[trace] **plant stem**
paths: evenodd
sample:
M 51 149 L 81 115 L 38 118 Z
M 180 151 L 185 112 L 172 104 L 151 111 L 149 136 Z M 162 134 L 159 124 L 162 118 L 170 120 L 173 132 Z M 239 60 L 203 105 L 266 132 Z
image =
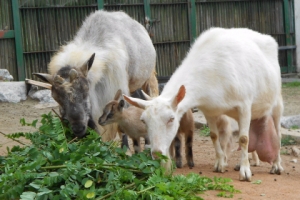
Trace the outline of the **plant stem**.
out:
M 62 123 L 63 121 L 63 120 L 59 114 L 52 108 L 52 110 L 57 116 L 57 118 L 58 116 L 61 121 Z
M 136 193 L 138 194 L 142 193 L 153 188 L 155 188 L 155 186 L 150 186 L 152 187 L 149 187 L 145 189 L 138 192 Z
M 53 169 L 66 168 L 66 165 L 58 165 L 56 166 L 51 166 L 41 167 L 41 169 Z
M 26 144 L 20 141 L 13 138 L 8 138 L 23 145 L 27 145 Z M 6 137 L 8 136 L 4 133 L 0 131 L 0 134 L 4 135 Z
M 97 200 L 101 200 L 106 198 L 114 194 L 115 192 L 116 194 L 116 191 L 114 192 L 109 193 L 102 197 L 97 199 Z M 135 183 L 131 183 L 131 184 L 125 186 L 124 189 L 127 189 L 135 185 Z
M 142 172 L 136 169 L 129 168 L 129 167 L 127 168 L 123 166 L 118 166 L 114 164 L 103 164 L 100 166 L 96 166 L 96 168 L 100 168 L 111 169 L 111 170 L 113 169 L 109 167 L 118 167 L 123 168 L 132 172 L 141 173 L 142 173 Z M 41 167 L 41 169 L 54 169 L 65 168 L 68 166 L 64 165 L 58 165 L 54 166 L 51 166 Z
M 72 143 L 73 141 L 77 140 L 77 137 L 75 137 L 75 138 L 68 142 L 68 144 Z

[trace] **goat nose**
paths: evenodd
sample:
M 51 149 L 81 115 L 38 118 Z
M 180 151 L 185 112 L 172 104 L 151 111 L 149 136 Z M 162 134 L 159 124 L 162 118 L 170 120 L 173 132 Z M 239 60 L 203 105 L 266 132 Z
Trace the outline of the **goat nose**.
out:
M 74 134 L 80 134 L 85 131 L 85 125 L 79 124 L 74 124 L 72 127 L 72 132 L 73 130 Z
M 157 159 L 159 156 L 160 154 L 161 156 L 162 152 L 161 150 L 154 150 L 151 152 L 152 156 L 153 159 Z

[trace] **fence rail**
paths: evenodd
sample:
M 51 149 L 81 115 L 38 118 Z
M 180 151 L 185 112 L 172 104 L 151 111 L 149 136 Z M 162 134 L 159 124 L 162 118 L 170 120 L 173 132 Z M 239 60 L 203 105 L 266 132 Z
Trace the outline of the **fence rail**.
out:
M 63 44 L 72 39 L 85 17 L 97 9 L 114 10 L 122 10 L 145 26 L 146 16 L 148 20 L 148 26 L 152 40 L 157 52 L 157 69 L 159 81 L 166 82 L 174 71 L 181 63 L 194 40 L 201 32 L 213 26 L 226 27 L 247 27 L 260 32 L 272 35 L 279 44 L 279 60 L 282 73 L 291 73 L 296 72 L 294 21 L 294 0 L 288 0 L 47 0 L 43 1 L 37 0 L 0 0 L 0 68 L 7 68 L 16 80 L 23 80 L 27 78 L 33 78 L 31 74 L 35 72 L 46 72 L 51 57 L 59 48 Z

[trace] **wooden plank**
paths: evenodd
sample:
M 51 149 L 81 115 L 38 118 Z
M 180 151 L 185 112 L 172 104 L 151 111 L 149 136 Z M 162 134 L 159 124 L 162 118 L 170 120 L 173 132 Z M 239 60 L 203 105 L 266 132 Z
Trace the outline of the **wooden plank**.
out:
M 51 84 L 46 83 L 42 82 L 29 79 L 25 79 L 25 83 L 28 84 L 34 85 L 46 88 L 51 90 L 52 86 Z

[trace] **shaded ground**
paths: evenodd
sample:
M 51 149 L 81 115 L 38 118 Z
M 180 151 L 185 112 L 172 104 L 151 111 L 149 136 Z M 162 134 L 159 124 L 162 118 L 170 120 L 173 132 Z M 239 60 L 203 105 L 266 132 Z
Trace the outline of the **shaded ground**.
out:
M 194 150 L 194 156 L 195 166 L 193 169 L 189 169 L 186 165 L 181 169 L 176 170 L 176 174 L 186 174 L 191 172 L 200 173 L 204 176 L 212 177 L 216 176 L 227 177 L 233 179 L 233 184 L 241 193 L 235 195 L 233 199 L 241 199 L 245 200 L 260 199 L 273 199 L 277 200 L 296 199 L 300 199 L 300 192 L 299 188 L 300 180 L 300 160 L 296 163 L 289 162 L 294 158 L 299 159 L 291 155 L 286 155 L 290 147 L 282 147 L 282 151 L 284 155 L 282 155 L 282 164 L 285 170 L 282 175 L 270 175 L 269 173 L 271 165 L 267 163 L 261 163 L 261 166 L 251 168 L 253 174 L 252 181 L 260 180 L 262 184 L 255 184 L 248 182 L 240 182 L 238 179 L 240 174 L 232 169 L 238 162 L 240 156 L 240 152 L 234 151 L 231 156 L 229 162 L 228 171 L 222 174 L 212 172 L 215 154 L 210 138 L 206 137 L 200 136 L 200 130 L 195 131 Z M 17 104 L 11 103 L 0 103 L 0 132 L 2 133 L 0 136 L 0 145 L 3 145 L 0 149 L 0 155 L 6 155 L 6 147 L 10 147 L 17 144 L 17 143 L 5 138 L 2 134 L 6 134 L 10 133 L 19 132 L 33 131 L 33 128 L 26 127 L 22 127 L 19 122 L 21 118 L 25 118 L 29 122 L 39 118 L 42 114 L 50 112 L 52 108 L 35 108 L 39 106 L 38 102 L 29 98 L 27 100 Z M 299 101 L 300 97 L 300 87 L 294 88 L 283 88 L 283 95 L 285 107 L 284 115 L 296 115 L 300 114 L 300 105 Z M 205 199 L 220 199 L 216 196 L 217 192 L 207 192 L 201 196 Z M 290 130 L 282 129 L 282 132 L 287 132 L 292 131 L 298 134 L 300 130 Z M 58 111 L 57 106 L 54 110 Z M 25 143 L 27 141 L 21 141 Z

